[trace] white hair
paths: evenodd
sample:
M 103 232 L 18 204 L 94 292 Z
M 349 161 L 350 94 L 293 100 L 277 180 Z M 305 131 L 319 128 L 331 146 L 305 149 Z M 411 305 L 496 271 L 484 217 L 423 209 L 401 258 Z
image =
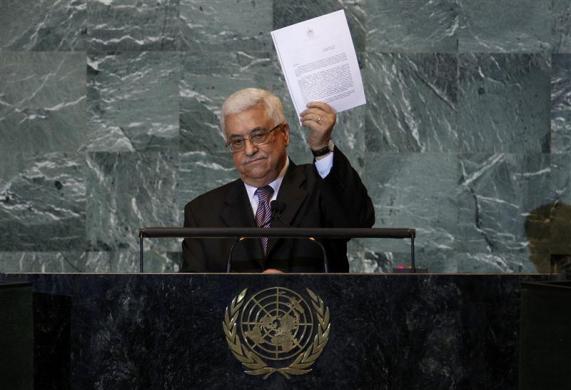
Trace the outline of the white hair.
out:
M 245 88 L 234 93 L 226 99 L 222 107 L 222 111 L 220 119 L 220 126 L 225 132 L 225 117 L 232 114 L 238 114 L 247 110 L 257 105 L 263 105 L 266 113 L 273 121 L 275 125 L 286 121 L 281 100 L 270 92 L 266 90 L 255 88 Z

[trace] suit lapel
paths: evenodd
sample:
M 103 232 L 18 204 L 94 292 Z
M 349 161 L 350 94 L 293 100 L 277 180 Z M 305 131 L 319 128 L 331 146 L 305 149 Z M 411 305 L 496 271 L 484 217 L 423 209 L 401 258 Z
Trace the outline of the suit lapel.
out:
M 302 185 L 306 179 L 303 169 L 297 169 L 297 167 L 290 159 L 290 164 L 289 166 L 278 193 L 277 200 L 283 203 L 285 207 L 281 215 L 276 221 L 272 221 L 272 227 L 292 227 L 292 223 L 308 193 L 302 187 Z M 280 243 L 280 238 L 270 238 L 268 245 L 268 256 Z
M 238 178 L 233 184 L 227 193 L 225 199 L 225 204 L 221 214 L 222 220 L 227 227 L 257 227 L 255 220 L 245 187 L 242 181 Z M 246 252 L 251 254 L 254 258 L 261 261 L 263 258 L 263 250 L 259 239 L 249 238 L 241 244 L 246 248 Z
M 221 217 L 225 225 L 229 227 L 254 227 L 256 226 L 254 218 L 251 211 L 251 207 L 249 201 L 243 182 L 240 180 L 235 180 L 225 196 L 223 211 L 222 209 Z

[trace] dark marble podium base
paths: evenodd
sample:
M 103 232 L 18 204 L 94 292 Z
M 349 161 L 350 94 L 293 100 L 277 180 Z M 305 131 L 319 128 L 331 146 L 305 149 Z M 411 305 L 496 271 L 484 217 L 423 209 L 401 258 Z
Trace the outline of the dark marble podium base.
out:
M 253 388 L 280 389 L 517 389 L 518 335 L 521 281 L 545 280 L 543 275 L 263 275 L 101 274 L 0 274 L 0 280 L 29 280 L 34 287 L 35 351 L 36 389 L 249 389 Z M 331 335 L 327 346 L 309 374 L 288 379 L 276 374 L 265 380 L 260 377 L 246 375 L 242 366 L 230 352 L 222 328 L 225 309 L 243 288 L 255 291 L 274 286 L 286 287 L 300 293 L 309 287 L 323 299 L 331 312 Z
M 0 389 L 33 390 L 33 350 L 32 291 L 29 283 L 3 283 L 0 279 Z

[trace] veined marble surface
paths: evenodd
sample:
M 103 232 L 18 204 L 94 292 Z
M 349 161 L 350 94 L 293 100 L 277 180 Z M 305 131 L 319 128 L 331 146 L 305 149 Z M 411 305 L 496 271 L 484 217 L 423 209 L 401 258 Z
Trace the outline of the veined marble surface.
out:
M 422 0 L 403 1 L 370 1 L 366 3 L 365 8 L 369 13 L 367 20 L 368 39 L 367 44 L 367 52 L 408 52 L 415 53 L 454 52 L 458 51 L 458 33 L 460 25 L 459 5 L 457 0 L 428 1 Z
M 2 168 L 0 172 L 0 239 L 2 251 L 52 251 L 81 250 L 85 242 L 85 231 L 86 215 L 85 211 L 86 199 L 85 162 L 79 153 L 49 153 L 36 155 L 15 153 L 4 153 L 0 159 Z
M 180 52 L 128 52 L 110 55 L 90 54 L 87 59 L 87 99 L 89 111 L 89 136 L 86 149 L 92 151 L 119 152 L 169 149 L 178 147 L 179 128 L 178 85 L 180 77 Z
M 52 51 L 76 51 L 85 49 L 85 36 L 87 32 L 87 7 L 89 0 L 5 0 L 0 3 L 0 49 L 17 50 Z
M 144 50 L 163 51 L 177 50 L 177 37 L 180 31 L 179 22 L 179 0 L 89 0 L 87 8 L 88 19 L 87 26 L 87 50 L 99 52 L 110 51 L 140 51 Z
M 366 90 L 368 102 L 366 128 L 367 152 L 452 152 L 458 150 L 457 104 L 458 86 L 457 77 L 458 61 L 457 56 L 446 54 L 402 54 L 367 52 L 367 66 L 365 70 Z
M 135 252 L 138 248 L 138 229 L 145 226 L 177 226 L 180 222 L 179 216 L 181 212 L 176 205 L 175 194 L 178 160 L 178 155 L 173 152 L 166 151 L 162 152 L 128 153 L 107 153 L 103 152 L 89 153 L 87 157 L 87 185 L 86 226 L 89 249 L 96 251 L 130 250 Z M 159 247 L 165 249 L 176 250 L 180 248 L 174 240 L 147 241 L 151 248 Z
M 553 70 L 551 76 L 551 105 L 552 153 L 567 153 L 571 152 L 571 54 L 557 54 L 552 56 Z
M 78 150 L 86 135 L 86 126 L 85 55 L 81 53 L 26 52 L 1 51 L 0 59 L 0 153 L 5 154 L 37 152 L 68 151 L 72 152 Z
M 556 53 L 571 53 L 571 2 L 568 0 L 552 0 L 554 21 L 553 28 L 554 37 L 553 48 Z
M 509 269 L 518 272 L 526 272 L 535 269 L 529 260 L 528 241 L 533 238 L 526 234 L 525 228 L 529 212 L 557 198 L 552 179 L 549 155 L 543 154 L 495 154 L 489 155 L 475 154 L 473 155 L 462 155 L 460 161 L 461 177 L 458 210 L 459 215 L 458 226 L 459 235 L 458 248 L 461 253 L 477 254 L 484 263 L 495 262 L 500 271 Z M 521 259 L 511 266 L 514 261 L 512 257 Z
M 506 0 L 502 1 L 488 0 L 477 1 L 465 0 L 458 0 L 458 4 L 462 17 L 461 28 L 459 34 L 459 51 L 464 52 L 487 52 L 491 53 L 514 52 L 534 52 L 550 50 L 553 43 L 552 27 L 554 20 L 551 0 Z
M 207 56 L 212 52 L 257 51 L 272 51 L 271 37 L 267 32 L 272 30 L 273 1 L 236 1 L 214 0 L 181 0 L 180 5 L 180 13 L 181 30 L 180 37 L 181 49 L 190 52 Z
M 551 67 L 550 58 L 540 54 L 463 54 L 459 55 L 458 86 L 459 90 L 458 119 L 458 127 L 461 151 L 467 152 L 546 153 L 550 152 L 549 105 L 550 88 L 549 84 Z
M 344 8 L 356 49 L 366 91 L 367 105 L 339 114 L 334 139 L 363 177 L 377 210 L 377 227 L 417 227 L 417 264 L 435 272 L 490 272 L 549 271 L 550 256 L 570 254 L 571 206 L 571 4 L 570 0 L 508 1 L 427 0 L 395 1 L 302 0 L 297 2 L 200 0 L 26 0 L 0 2 L 0 263 L 0 271 L 137 272 L 139 226 L 181 226 L 184 204 L 200 194 L 237 177 L 218 122 L 222 101 L 239 88 L 254 86 L 270 89 L 282 97 L 291 132 L 290 157 L 298 164 L 313 160 L 305 142 L 307 130 L 299 126 L 271 40 L 271 30 Z M 409 241 L 359 240 L 349 245 L 352 272 L 390 272 L 393 267 L 410 261 Z M 146 241 L 147 271 L 176 271 L 180 260 L 180 241 L 163 239 Z
M 458 166 L 458 158 L 455 154 L 427 153 L 368 153 L 365 174 L 365 183 L 373 200 L 376 212 L 376 227 L 413 227 L 417 229 L 417 248 L 446 250 L 455 248 L 457 222 L 457 211 L 456 200 L 460 176 Z M 381 252 L 390 251 L 402 251 L 408 249 L 408 242 L 395 240 L 376 240 L 371 242 L 371 248 Z

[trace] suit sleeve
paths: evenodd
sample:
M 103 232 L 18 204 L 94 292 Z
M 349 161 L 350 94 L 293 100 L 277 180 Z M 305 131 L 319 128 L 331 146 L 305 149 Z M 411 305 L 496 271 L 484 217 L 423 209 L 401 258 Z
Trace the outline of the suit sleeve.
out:
M 184 238 L 182 245 L 182 250 L 183 260 L 180 272 L 207 272 L 206 259 L 203 246 L 203 240 Z M 193 217 L 192 207 L 191 203 L 186 205 L 184 213 L 184 227 L 198 227 L 197 221 Z
M 332 169 L 328 175 L 321 181 L 321 205 L 322 211 L 325 216 L 325 223 L 330 227 L 368 228 L 373 226 L 375 222 L 375 213 L 373 204 L 365 186 L 345 155 L 336 147 L 334 152 Z

